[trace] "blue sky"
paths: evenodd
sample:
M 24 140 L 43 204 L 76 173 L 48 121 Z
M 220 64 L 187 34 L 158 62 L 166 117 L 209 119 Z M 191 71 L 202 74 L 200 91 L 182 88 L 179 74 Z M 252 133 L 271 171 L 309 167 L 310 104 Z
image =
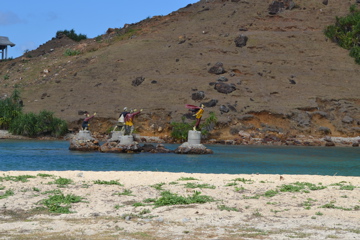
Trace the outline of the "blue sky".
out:
M 25 50 L 32 50 L 55 37 L 57 31 L 74 29 L 77 34 L 85 34 L 89 39 L 105 33 L 108 28 L 120 28 L 127 24 L 135 23 L 149 17 L 160 15 L 166 15 L 183 7 L 188 4 L 197 2 L 200 0 L 104 0 L 100 1 L 90 0 L 63 0 L 59 1 L 47 0 L 13 0 L 9 1 L 3 0 L 0 6 L 0 36 L 6 36 L 17 46 L 8 48 L 8 57 L 16 58 L 22 55 Z

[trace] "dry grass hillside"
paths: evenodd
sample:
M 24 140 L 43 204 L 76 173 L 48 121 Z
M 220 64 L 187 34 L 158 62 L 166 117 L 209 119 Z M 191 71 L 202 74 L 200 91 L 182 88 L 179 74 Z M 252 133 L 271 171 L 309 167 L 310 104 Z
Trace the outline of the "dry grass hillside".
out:
M 323 31 L 325 27 L 335 22 L 335 17 L 347 15 L 354 0 L 332 0 L 326 5 L 320 0 L 295 0 L 295 8 L 273 15 L 269 14 L 268 8 L 271 1 L 257 0 L 202 0 L 165 16 L 157 16 L 117 29 L 108 29 L 104 35 L 77 43 L 65 37 L 51 40 L 21 57 L 8 61 L 0 62 L 0 96 L 11 93 L 15 85 L 20 87 L 26 111 L 36 112 L 45 109 L 55 112 L 55 115 L 69 121 L 71 127 L 77 126 L 83 117 L 81 111 L 98 112 L 91 126 L 94 131 L 104 132 L 112 125 L 123 107 L 145 109 L 136 122 L 140 134 L 168 135 L 170 121 L 181 121 L 181 117 L 188 112 L 184 104 L 198 105 L 217 99 L 216 106 L 206 108 L 204 118 L 211 111 L 216 113 L 219 123 L 213 133 L 216 138 L 235 138 L 240 130 L 264 133 L 346 136 L 358 136 L 360 132 L 360 68 L 346 51 L 324 37 Z M 234 90 L 230 93 L 220 93 L 214 87 L 219 78 Z M 234 40 L 241 34 L 249 37 L 246 46 L 236 47 Z M 208 72 L 217 62 L 221 62 L 225 71 L 221 74 L 213 74 Z M 73 56 L 64 56 L 66 49 L 78 50 L 80 54 Z M 203 91 L 203 99 L 194 100 L 193 94 Z M 145 81 L 135 87 L 133 81 L 141 78 Z

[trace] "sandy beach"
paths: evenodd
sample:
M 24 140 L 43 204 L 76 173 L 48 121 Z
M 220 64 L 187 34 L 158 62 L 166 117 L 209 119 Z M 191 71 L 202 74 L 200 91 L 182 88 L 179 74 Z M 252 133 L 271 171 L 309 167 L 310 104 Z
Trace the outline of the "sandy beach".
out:
M 9 171 L 0 173 L 0 239 L 119 239 L 123 240 L 144 239 L 211 239 L 215 240 L 246 239 L 360 239 L 360 177 L 297 175 L 257 175 L 201 174 L 154 172 L 98 172 L 76 171 Z

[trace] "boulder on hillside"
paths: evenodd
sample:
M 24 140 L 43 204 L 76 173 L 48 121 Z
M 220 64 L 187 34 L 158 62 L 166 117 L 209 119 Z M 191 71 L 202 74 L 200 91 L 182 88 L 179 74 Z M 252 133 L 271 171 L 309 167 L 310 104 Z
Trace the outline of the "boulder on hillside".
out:
M 236 118 L 239 120 L 242 121 L 247 121 L 251 120 L 255 118 L 255 116 L 251 114 L 244 114 L 246 115 L 242 115 Z
M 236 37 L 234 41 L 236 46 L 237 47 L 241 47 L 246 46 L 248 39 L 248 37 L 242 34 L 240 36 Z
M 221 82 L 219 82 L 214 85 L 214 89 L 215 89 L 219 92 L 221 93 L 228 94 L 236 90 L 236 88 L 234 84 L 229 84 Z
M 192 94 L 192 100 L 197 101 L 197 100 L 201 100 L 205 98 L 205 94 L 204 91 L 198 91 Z
M 228 113 L 230 110 L 227 106 L 223 105 L 221 105 L 219 109 L 221 113 Z
M 322 126 L 318 128 L 318 132 L 322 133 L 320 134 L 325 134 L 326 135 L 331 134 L 331 130 L 327 127 L 324 127 Z
M 143 81 L 146 79 L 143 77 L 137 77 L 136 79 L 132 81 L 132 86 L 138 86 L 143 83 Z
M 345 116 L 342 120 L 342 122 L 347 124 L 351 124 L 354 120 L 353 118 L 349 116 Z
M 213 99 L 208 102 L 202 103 L 205 107 L 212 107 L 217 106 L 215 105 L 219 102 L 217 101 L 219 100 Z
M 219 82 L 227 82 L 228 80 L 225 76 L 221 76 L 216 80 Z
M 291 9 L 295 7 L 295 3 L 291 0 L 276 0 L 278 1 L 273 1 L 269 6 L 268 10 L 270 15 L 275 15 L 282 12 L 287 9 L 291 10 Z
M 222 74 L 226 72 L 223 66 L 223 63 L 219 62 L 217 62 L 214 66 L 210 68 L 208 72 L 214 74 L 218 75 Z

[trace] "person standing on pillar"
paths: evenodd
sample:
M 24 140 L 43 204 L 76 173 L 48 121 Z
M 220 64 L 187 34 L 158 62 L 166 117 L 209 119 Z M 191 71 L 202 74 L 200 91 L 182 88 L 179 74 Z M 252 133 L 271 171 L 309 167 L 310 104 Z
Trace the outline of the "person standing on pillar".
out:
M 124 111 L 120 113 L 118 120 L 118 122 L 113 131 L 117 131 L 116 130 L 118 126 L 120 128 L 120 132 L 124 133 L 125 131 L 125 119 L 126 115 L 130 112 L 127 111 L 127 107 L 126 107 L 122 110 Z
M 131 135 L 133 133 L 134 127 L 133 121 L 134 117 L 142 112 L 142 108 L 140 111 L 137 111 L 135 108 L 134 110 L 130 110 L 132 111 L 126 115 L 125 120 L 125 135 Z
M 201 121 L 202 115 L 203 115 L 205 106 L 202 103 L 200 107 L 188 104 L 185 107 L 192 110 L 192 111 L 196 113 L 192 116 L 195 116 L 196 120 L 196 123 L 193 128 L 194 131 L 197 131 L 197 127 L 198 129 Z
M 90 124 L 89 123 L 90 120 L 95 117 L 96 113 L 96 111 L 91 117 L 88 112 L 84 112 L 86 113 L 84 115 L 86 116 L 84 120 L 83 121 L 82 126 L 82 130 L 87 130 Z

